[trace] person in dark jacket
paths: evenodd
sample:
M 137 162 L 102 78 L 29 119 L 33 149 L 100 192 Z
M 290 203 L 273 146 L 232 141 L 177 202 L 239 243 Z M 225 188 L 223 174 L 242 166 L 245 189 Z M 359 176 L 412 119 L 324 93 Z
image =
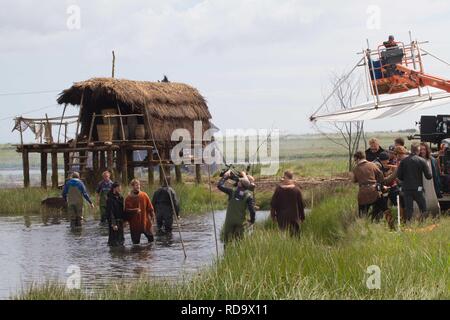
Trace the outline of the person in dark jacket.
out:
M 124 232 L 123 228 L 124 210 L 124 199 L 121 193 L 121 187 L 119 183 L 115 182 L 111 184 L 111 189 L 107 195 L 106 206 L 106 215 L 109 226 L 109 232 L 108 245 L 113 247 L 116 246 L 122 246 L 124 243 Z
M 371 219 L 377 221 L 381 218 L 383 211 L 383 204 L 379 188 L 382 184 L 384 180 L 384 177 L 382 172 L 377 165 L 372 162 L 367 161 L 363 152 L 358 150 L 354 155 L 353 158 L 356 164 L 353 170 L 353 182 L 359 185 L 358 199 L 359 215 L 360 217 L 364 217 L 370 214 Z
M 377 165 L 377 166 L 383 174 L 384 180 L 383 178 L 383 183 L 380 187 L 381 195 L 380 204 L 380 208 L 384 213 L 385 217 L 390 215 L 390 210 L 388 204 L 390 198 L 389 195 L 390 188 L 394 185 L 395 181 L 387 183 L 388 178 L 392 172 L 392 166 L 389 165 L 390 156 L 389 156 L 388 152 L 384 151 L 379 156 L 373 163 Z M 389 223 L 389 221 L 391 220 L 387 219 Z
M 427 208 L 426 200 L 424 194 L 423 181 L 423 177 L 431 181 L 432 177 L 432 173 L 427 163 L 423 158 L 419 157 L 420 147 L 419 143 L 413 143 L 411 146 L 411 154 L 406 158 L 401 161 L 397 171 L 397 177 L 401 182 L 401 189 L 403 194 L 405 206 L 405 217 L 406 221 L 411 221 L 413 214 L 413 203 L 416 202 L 421 212 L 421 218 L 426 218 Z
M 293 179 L 293 173 L 290 171 L 285 171 L 282 182 L 276 188 L 271 200 L 271 215 L 273 220 L 277 222 L 280 229 L 283 230 L 289 230 L 294 235 L 298 235 L 300 230 L 300 224 L 305 220 L 304 205 L 301 191 Z
M 386 48 L 394 48 L 398 47 L 398 45 L 395 41 L 395 39 L 393 35 L 389 35 L 388 40 L 383 42 L 383 44 L 385 47 Z
M 238 239 L 242 237 L 244 233 L 244 226 L 246 211 L 247 209 L 250 214 L 250 218 L 248 222 L 253 225 L 255 221 L 255 205 L 253 196 L 249 188 L 253 187 L 251 181 L 244 172 L 241 173 L 242 177 L 237 184 L 236 188 L 231 188 L 224 186 L 231 174 L 230 170 L 226 172 L 218 183 L 218 189 L 228 195 L 228 206 L 227 206 L 225 222 L 223 228 L 223 237 L 225 245 L 234 239 Z
M 162 233 L 164 232 L 168 233 L 172 232 L 174 209 L 176 214 L 179 218 L 180 209 L 179 202 L 175 190 L 169 186 L 171 181 L 167 179 L 159 189 L 154 192 L 152 199 L 152 203 L 156 212 L 157 231 Z
M 378 139 L 374 138 L 373 138 L 369 140 L 369 144 L 370 146 L 365 152 L 365 157 L 367 161 L 372 162 L 377 159 L 382 152 L 384 152 L 384 149 L 380 146 L 379 141 Z

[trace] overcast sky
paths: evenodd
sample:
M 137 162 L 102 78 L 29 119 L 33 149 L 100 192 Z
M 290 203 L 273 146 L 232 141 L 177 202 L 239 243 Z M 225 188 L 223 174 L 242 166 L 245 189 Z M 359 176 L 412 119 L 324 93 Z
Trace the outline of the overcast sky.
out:
M 399 41 L 409 42 L 408 30 L 412 30 L 415 38 L 431 41 L 425 48 L 450 61 L 450 44 L 447 33 L 450 28 L 450 0 L 408 1 L 375 1 L 225 0 L 183 0 L 73 1 L 49 0 L 43 1 L 1 0 L 0 23 L 0 119 L 0 142 L 19 142 L 19 134 L 11 132 L 13 116 L 23 114 L 31 117 L 60 115 L 62 108 L 55 105 L 57 92 L 70 86 L 75 81 L 111 75 L 111 49 L 116 51 L 116 78 L 156 81 L 166 74 L 171 81 L 184 82 L 195 86 L 207 99 L 214 123 L 221 128 L 277 128 L 290 133 L 314 133 L 307 117 L 321 104 L 324 92 L 328 91 L 331 74 L 348 71 L 358 60 L 356 52 L 365 47 L 367 38 L 374 47 L 393 33 Z M 413 128 L 421 113 L 412 113 L 388 120 L 367 121 L 367 130 L 391 130 Z M 427 58 L 426 67 L 428 72 L 450 78 L 450 68 Z M 449 105 L 421 112 L 426 114 L 449 113 Z M 54 91 L 46 94 L 5 95 L 11 93 L 43 91 Z M 75 20 L 79 8 L 80 20 Z M 71 108 L 70 113 L 75 114 L 77 109 Z

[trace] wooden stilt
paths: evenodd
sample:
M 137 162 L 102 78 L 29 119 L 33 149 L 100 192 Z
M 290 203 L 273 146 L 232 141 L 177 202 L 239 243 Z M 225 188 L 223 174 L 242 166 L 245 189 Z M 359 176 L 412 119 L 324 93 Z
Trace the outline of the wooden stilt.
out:
M 51 177 L 52 183 L 52 188 L 58 188 L 58 169 L 57 158 L 57 154 L 56 152 L 52 152 L 51 155 L 51 161 L 52 173 Z
M 120 153 L 121 157 L 121 173 L 122 185 L 124 186 L 128 185 L 128 167 L 127 154 L 125 149 L 122 149 Z
M 48 154 L 44 152 L 40 154 L 41 162 L 41 187 L 45 189 L 47 188 L 47 162 Z
M 128 150 L 126 151 L 127 159 L 127 167 L 128 179 L 128 183 L 132 181 L 131 180 L 135 178 L 135 169 L 132 163 L 133 161 L 133 152 L 132 150 Z
M 102 170 L 106 169 L 106 160 L 105 153 L 104 151 L 100 151 L 100 170 Z
M 201 165 L 199 164 L 195 164 L 195 176 L 196 176 L 195 180 L 197 184 L 200 184 L 201 182 Z
M 65 179 L 68 179 L 69 177 L 70 172 L 69 161 L 70 161 L 69 158 L 70 156 L 68 152 L 64 152 L 63 157 L 64 155 L 64 175 Z
M 182 183 L 182 181 L 181 166 L 179 165 L 175 165 L 175 169 L 176 181 L 178 183 Z
M 30 186 L 30 182 L 29 163 L 29 158 L 28 151 L 26 150 L 22 150 L 23 169 L 24 185 L 25 188 L 27 188 Z
M 19 127 L 20 137 L 21 145 L 23 148 L 23 132 L 21 124 L 22 122 L 20 119 Z
M 86 151 L 80 151 L 79 154 L 79 167 L 80 173 L 83 177 L 86 170 L 87 159 L 86 156 Z
M 153 154 L 152 150 L 148 150 L 148 154 L 147 158 L 148 162 L 148 182 L 149 186 L 153 186 L 154 184 L 154 167 L 152 162 L 153 158 Z

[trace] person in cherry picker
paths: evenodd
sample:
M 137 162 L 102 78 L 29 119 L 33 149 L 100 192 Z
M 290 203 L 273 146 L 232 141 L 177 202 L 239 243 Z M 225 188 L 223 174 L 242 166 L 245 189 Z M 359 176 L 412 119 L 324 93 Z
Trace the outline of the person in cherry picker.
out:
M 382 56 L 381 61 L 382 65 L 385 69 L 384 76 L 386 77 L 390 77 L 394 75 L 402 75 L 401 71 L 396 70 L 395 63 L 389 62 L 388 63 L 388 58 Z M 399 47 L 393 35 L 388 36 L 388 41 L 383 41 L 383 45 L 386 49 L 386 51 L 397 49 L 399 49 Z M 401 49 L 399 55 L 403 53 Z M 397 56 L 397 53 L 394 55 Z
M 383 77 L 383 75 L 381 67 L 384 66 L 388 69 L 387 70 L 384 75 L 388 78 L 393 72 L 392 68 L 390 66 L 386 66 L 387 62 L 383 59 L 379 60 L 372 60 L 371 58 L 370 49 L 367 54 L 367 57 L 369 65 L 371 79 L 374 80 L 379 79 Z M 388 41 L 384 41 L 383 44 L 387 51 L 394 48 L 398 48 L 398 46 L 393 35 L 388 36 Z
M 387 49 L 392 48 L 398 47 L 397 42 L 396 44 L 395 39 L 393 35 L 391 35 L 388 37 L 388 41 L 384 41 L 383 44 Z

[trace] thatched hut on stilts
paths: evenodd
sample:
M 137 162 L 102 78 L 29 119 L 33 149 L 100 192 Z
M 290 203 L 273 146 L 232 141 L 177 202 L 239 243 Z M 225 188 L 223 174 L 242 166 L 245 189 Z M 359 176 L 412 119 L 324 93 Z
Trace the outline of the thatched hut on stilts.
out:
M 89 185 L 91 177 L 97 179 L 97 173 L 107 169 L 114 173 L 116 181 L 120 177 L 123 183 L 128 183 L 134 176 L 134 169 L 138 167 L 148 167 L 148 177 L 150 185 L 154 180 L 154 167 L 160 164 L 159 156 L 164 165 L 161 169 L 170 174 L 170 150 L 179 142 L 171 140 L 172 132 L 178 128 L 186 129 L 194 137 L 194 121 L 201 121 L 203 132 L 210 128 L 210 115 L 206 101 L 196 89 L 184 83 L 135 81 L 112 78 L 94 78 L 89 80 L 75 83 L 69 88 L 61 92 L 57 100 L 64 108 L 62 117 L 54 122 L 60 122 L 60 127 L 64 122 L 67 105 L 79 106 L 79 113 L 76 123 L 75 137 L 71 140 L 64 139 L 63 143 L 58 142 L 19 145 L 17 151 L 22 153 L 24 161 L 24 175 L 29 177 L 27 159 L 30 152 L 41 153 L 41 159 L 47 159 L 47 153 L 52 154 L 52 168 L 57 168 L 57 153 L 64 153 L 64 167 L 66 176 L 77 168 Z M 147 157 L 139 161 L 133 160 L 133 151 L 147 150 Z M 175 168 L 177 179 L 180 183 L 181 177 L 179 168 Z M 200 166 L 196 165 L 198 180 Z M 59 182 L 52 180 L 53 188 Z M 159 155 L 156 159 L 156 149 Z M 29 178 L 25 185 L 29 185 Z M 41 167 L 48 166 L 43 163 Z

